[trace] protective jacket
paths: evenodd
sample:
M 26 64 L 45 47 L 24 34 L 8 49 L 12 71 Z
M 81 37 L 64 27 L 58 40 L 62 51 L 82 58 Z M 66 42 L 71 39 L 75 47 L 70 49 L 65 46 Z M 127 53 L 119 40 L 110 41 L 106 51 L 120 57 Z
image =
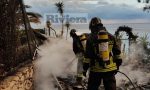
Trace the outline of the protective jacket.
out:
M 120 57 L 121 52 L 119 47 L 116 42 L 115 37 L 109 33 L 108 34 L 109 39 L 108 43 L 109 51 L 109 62 L 107 62 L 104 68 L 104 64 L 97 55 L 96 48 L 97 50 L 96 46 L 97 40 L 97 35 L 95 33 L 91 33 L 88 39 L 87 40 L 86 47 L 85 58 L 83 62 L 84 62 L 83 67 L 84 71 L 88 71 L 87 70 L 90 66 L 90 71 L 95 72 L 106 72 L 113 71 L 117 70 L 117 67 L 120 66 L 120 65 L 122 61 L 121 56 Z M 101 28 L 104 29 L 104 28 L 105 27 Z
M 73 50 L 76 55 L 77 59 L 78 57 L 77 68 L 77 77 L 81 77 L 82 79 L 83 73 L 82 75 L 83 69 L 83 63 L 85 50 L 86 42 L 86 37 L 87 35 L 86 34 L 78 35 L 77 37 L 76 33 L 74 36 L 73 34 Z
M 74 36 L 73 39 L 73 50 L 75 54 L 84 52 L 84 50 L 82 44 L 80 40 L 80 37 L 78 36 Z

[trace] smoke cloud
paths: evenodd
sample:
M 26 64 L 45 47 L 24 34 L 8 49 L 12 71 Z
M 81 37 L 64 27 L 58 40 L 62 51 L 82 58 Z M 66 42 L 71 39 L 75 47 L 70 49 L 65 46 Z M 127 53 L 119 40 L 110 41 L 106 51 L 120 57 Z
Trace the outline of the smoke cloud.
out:
M 77 59 L 76 61 L 75 56 L 72 50 L 72 42 L 63 39 L 59 39 L 53 38 L 48 41 L 50 42 L 45 42 L 45 44 L 39 47 L 40 49 L 39 53 L 39 57 L 37 61 L 35 63 L 35 84 L 36 90 L 57 90 L 55 87 L 54 83 L 56 82 L 54 79 L 53 75 L 57 77 L 57 76 L 61 77 L 65 77 L 69 74 L 74 74 L 75 76 L 77 65 Z M 149 82 L 150 76 L 149 72 L 147 72 L 147 68 L 145 68 L 143 63 L 142 62 L 142 61 L 146 54 L 141 44 L 132 44 L 130 48 L 131 51 L 130 52 L 126 57 L 123 57 L 123 64 L 120 68 L 120 71 L 123 72 L 129 76 L 133 83 L 135 83 L 140 86 L 141 85 L 145 85 Z M 116 76 L 117 81 L 117 85 L 118 87 L 122 87 L 124 88 L 127 84 L 131 85 L 128 79 L 123 75 L 119 73 Z M 74 59 L 74 61 L 72 60 Z
M 53 38 L 48 41 L 50 42 L 45 42 L 45 44 L 38 48 L 41 50 L 38 52 L 39 56 L 38 60 L 35 63 L 35 84 L 36 90 L 57 90 L 54 86 L 55 81 L 53 76 L 59 76 L 64 77 L 68 74 L 76 73 L 76 61 L 75 56 L 72 50 L 72 43 L 68 41 L 61 39 L 59 39 Z
M 135 82 L 138 86 L 142 85 L 146 85 L 149 81 L 150 77 L 149 71 L 148 73 L 146 69 L 148 68 L 145 68 L 143 63 L 142 62 L 142 61 L 146 55 L 145 51 L 144 50 L 142 45 L 140 44 L 132 44 L 130 47 L 130 53 L 123 58 L 123 64 L 120 68 L 120 72 L 121 71 L 128 75 L 130 79 L 131 79 L 134 84 Z M 124 85 L 127 84 L 131 85 L 131 83 L 129 83 L 129 81 L 126 77 L 119 73 L 117 75 L 116 74 L 117 84 L 119 87 Z

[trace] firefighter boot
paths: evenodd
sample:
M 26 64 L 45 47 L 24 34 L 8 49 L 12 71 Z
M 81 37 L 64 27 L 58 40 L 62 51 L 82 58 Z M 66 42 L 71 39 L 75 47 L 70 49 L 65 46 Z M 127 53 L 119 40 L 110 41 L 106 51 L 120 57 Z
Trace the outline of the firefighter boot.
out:
M 76 90 L 78 89 L 82 89 L 83 88 L 82 83 L 82 77 L 77 77 L 76 82 L 74 88 L 76 88 Z

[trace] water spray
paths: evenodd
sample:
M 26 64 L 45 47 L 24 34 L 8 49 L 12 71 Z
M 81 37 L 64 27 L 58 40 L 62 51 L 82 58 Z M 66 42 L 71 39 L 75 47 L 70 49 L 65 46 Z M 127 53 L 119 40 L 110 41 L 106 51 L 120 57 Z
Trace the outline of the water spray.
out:
M 78 57 L 74 57 L 70 63 L 68 63 L 68 64 L 65 68 L 66 71 L 73 63 L 77 58 Z

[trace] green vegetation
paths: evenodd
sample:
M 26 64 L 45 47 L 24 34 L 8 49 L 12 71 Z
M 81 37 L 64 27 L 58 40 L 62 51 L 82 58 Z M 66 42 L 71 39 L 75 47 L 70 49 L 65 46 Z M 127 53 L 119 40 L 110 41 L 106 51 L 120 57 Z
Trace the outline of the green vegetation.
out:
M 150 35 L 146 34 L 144 35 L 138 39 L 139 44 L 141 44 L 142 45 L 145 52 L 145 56 L 144 56 L 142 61 L 144 65 L 149 67 L 148 70 L 149 69 L 150 71 L 150 66 L 149 66 L 150 64 L 150 45 L 149 36 Z

